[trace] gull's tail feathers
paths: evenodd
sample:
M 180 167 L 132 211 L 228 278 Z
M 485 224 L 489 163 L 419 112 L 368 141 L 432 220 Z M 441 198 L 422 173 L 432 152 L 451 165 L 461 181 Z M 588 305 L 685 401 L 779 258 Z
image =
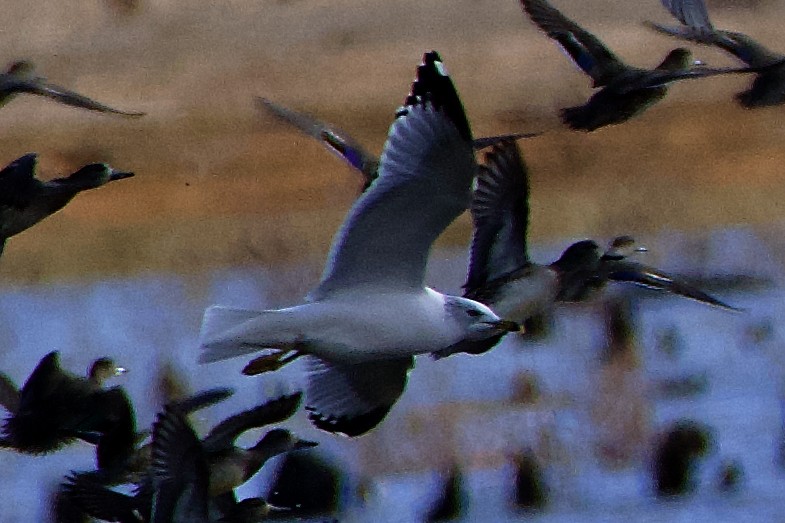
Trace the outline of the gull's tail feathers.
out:
M 279 311 L 257 311 L 220 306 L 211 306 L 205 312 L 200 333 L 200 350 L 199 363 L 206 363 L 218 361 L 263 350 L 281 348 L 293 343 L 294 339 L 284 334 L 287 329 L 282 329 L 281 320 L 284 319 Z
M 333 433 L 339 433 L 351 437 L 362 435 L 378 425 L 385 417 L 403 392 L 407 381 L 409 370 L 415 365 L 412 357 L 353 363 L 327 361 L 310 355 L 307 359 L 308 379 L 306 409 L 309 413 L 309 419 L 317 428 Z

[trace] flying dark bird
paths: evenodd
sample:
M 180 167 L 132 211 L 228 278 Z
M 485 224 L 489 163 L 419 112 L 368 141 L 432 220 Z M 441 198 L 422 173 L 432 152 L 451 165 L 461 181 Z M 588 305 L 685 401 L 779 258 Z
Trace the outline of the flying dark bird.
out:
M 379 177 L 355 203 L 335 239 L 321 281 L 304 304 L 277 310 L 255 311 L 216 306 L 206 309 L 200 334 L 201 362 L 206 363 L 271 349 L 269 359 L 284 358 L 291 352 L 308 356 L 307 411 L 318 428 L 355 437 L 379 425 L 403 392 L 416 355 L 467 347 L 518 329 L 518 324 L 500 319 L 488 306 L 465 298 L 442 294 L 424 286 L 426 264 L 433 241 L 469 206 L 476 167 L 471 130 L 461 102 L 437 52 L 427 52 L 410 91 L 392 126 L 380 162 Z
M 134 176 L 132 172 L 115 170 L 105 163 L 96 163 L 85 165 L 69 176 L 44 182 L 34 178 L 37 164 L 37 153 L 29 153 L 14 161 L 0 171 L 0 255 L 7 239 L 27 229 L 61 209 L 80 192 L 99 187 L 113 181 Z
M 752 67 L 765 68 L 758 72 L 750 88 L 734 95 L 738 102 L 746 108 L 752 108 L 776 105 L 785 103 L 785 55 L 769 50 L 745 34 L 717 29 L 711 24 L 704 0 L 662 0 L 662 3 L 683 26 L 679 27 L 666 26 L 650 22 L 646 24 L 662 33 L 690 41 L 718 47 L 731 54 L 744 63 Z
M 665 96 L 668 84 L 678 80 L 698 78 L 722 74 L 755 72 L 750 68 L 727 69 L 713 69 L 696 65 L 687 49 L 680 48 L 672 50 L 657 68 L 647 69 L 630 66 L 624 63 L 593 35 L 568 18 L 544 0 L 521 0 L 522 6 L 534 23 L 550 37 L 558 42 L 574 61 L 593 81 L 593 87 L 600 88 L 584 105 L 562 109 L 561 120 L 573 130 L 592 131 L 604 126 L 621 123 L 639 114 Z
M 135 414 L 126 393 L 119 387 L 103 388 L 104 380 L 125 371 L 108 358 L 96 359 L 91 366 L 87 377 L 78 377 L 60 368 L 58 352 L 54 351 L 43 357 L 19 391 L 10 379 L 1 373 L 2 404 L 11 414 L 3 422 L 0 446 L 31 454 L 41 454 L 54 451 L 78 439 L 97 444 L 97 459 L 99 466 L 107 466 L 131 452 L 135 436 Z
M 3 106 L 19 94 L 33 94 L 46 97 L 63 104 L 99 112 L 115 114 L 128 117 L 139 117 L 145 114 L 141 112 L 128 112 L 115 109 L 75 92 L 48 82 L 43 78 L 34 75 L 33 64 L 28 61 L 16 61 L 9 66 L 4 73 L 0 73 L 0 106 Z
M 470 261 L 464 296 L 486 304 L 502 317 L 525 324 L 528 318 L 550 311 L 555 303 L 586 300 L 611 281 L 641 285 L 728 309 L 733 308 L 681 280 L 652 267 L 633 261 L 631 256 L 643 251 L 630 236 L 620 236 L 614 239 L 604 253 L 593 240 L 583 240 L 570 245 L 556 261 L 546 265 L 535 263 L 530 258 L 527 245 L 529 217 L 529 185 L 527 168 L 516 142 L 506 141 L 492 147 L 486 154 L 478 175 L 471 208 L 474 227 L 470 253 Z
M 352 167 L 363 174 L 363 187 L 361 191 L 365 191 L 378 176 L 379 158 L 371 153 L 347 133 L 331 124 L 319 120 L 307 114 L 283 106 L 265 98 L 257 98 L 257 107 L 273 115 L 279 120 L 289 124 L 306 134 L 318 140 L 329 150 L 345 161 Z M 537 136 L 541 133 L 515 133 L 474 139 L 474 149 L 482 149 L 502 140 L 515 140 Z

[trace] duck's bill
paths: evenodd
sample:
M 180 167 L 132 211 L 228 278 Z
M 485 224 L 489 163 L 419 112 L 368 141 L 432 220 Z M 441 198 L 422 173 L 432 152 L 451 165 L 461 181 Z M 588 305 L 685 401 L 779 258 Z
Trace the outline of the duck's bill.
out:
M 110 174 L 110 180 L 113 180 L 111 181 L 132 177 L 136 175 L 132 172 L 112 170 Z

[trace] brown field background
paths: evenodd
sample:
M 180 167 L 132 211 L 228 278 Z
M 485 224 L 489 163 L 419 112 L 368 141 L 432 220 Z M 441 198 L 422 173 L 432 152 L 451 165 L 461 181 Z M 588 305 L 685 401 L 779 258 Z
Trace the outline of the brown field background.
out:
M 131 120 L 72 109 L 33 96 L 20 97 L 1 109 L 0 162 L 4 164 L 29 151 L 40 152 L 40 176 L 46 179 L 66 174 L 86 162 L 103 161 L 138 175 L 77 198 L 57 216 L 8 241 L 0 270 L 5 282 L 34 282 L 159 271 L 199 274 L 202 270 L 222 265 L 310 263 L 320 267 L 332 236 L 356 193 L 359 178 L 316 144 L 255 111 L 253 97 L 264 96 L 338 124 L 376 152 L 380 151 L 395 108 L 404 98 L 423 50 L 439 50 L 455 80 L 477 136 L 515 131 L 548 131 L 522 145 L 531 170 L 532 240 L 588 236 L 601 238 L 627 232 L 642 237 L 663 229 L 695 231 L 735 224 L 776 224 L 784 219 L 785 107 L 746 111 L 731 100 L 751 79 L 727 77 L 677 84 L 663 102 L 631 122 L 586 135 L 559 127 L 557 108 L 581 103 L 591 93 L 587 80 L 522 13 L 517 1 L 307 0 L 190 2 L 183 0 L 142 0 L 131 8 L 121 0 L 5 3 L 0 43 L 6 60 L 31 59 L 46 78 L 122 109 L 147 111 L 145 118 Z M 632 63 L 652 67 L 677 43 L 639 25 L 643 19 L 671 22 L 657 1 L 566 0 L 555 3 Z M 772 48 L 785 50 L 781 29 L 785 9 L 771 1 L 752 9 L 710 5 L 716 25 L 748 33 Z M 468 243 L 470 222 L 464 217 L 441 241 L 457 245 Z M 713 65 L 734 65 L 732 58 L 710 48 L 695 47 L 697 56 Z

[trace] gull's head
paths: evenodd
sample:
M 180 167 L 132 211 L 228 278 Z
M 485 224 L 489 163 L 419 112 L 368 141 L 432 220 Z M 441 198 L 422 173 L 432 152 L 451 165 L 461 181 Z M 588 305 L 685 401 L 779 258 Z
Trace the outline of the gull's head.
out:
M 465 340 L 481 340 L 520 330 L 520 326 L 516 322 L 500 319 L 490 308 L 483 304 L 470 299 L 453 296 L 447 296 L 445 300 L 445 309 L 451 320 L 458 324 L 463 331 Z

